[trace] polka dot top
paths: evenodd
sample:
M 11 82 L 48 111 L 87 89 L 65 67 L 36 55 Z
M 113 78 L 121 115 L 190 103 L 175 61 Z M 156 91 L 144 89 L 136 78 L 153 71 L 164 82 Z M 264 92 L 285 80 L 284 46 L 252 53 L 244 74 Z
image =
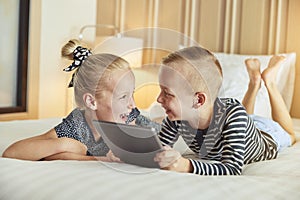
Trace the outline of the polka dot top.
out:
M 87 146 L 87 155 L 92 156 L 104 156 L 108 153 L 109 149 L 101 137 L 98 141 L 96 141 L 90 128 L 88 125 L 84 116 L 84 111 L 76 108 L 65 118 L 64 118 L 62 122 L 56 126 L 54 128 L 59 138 L 64 137 L 71 138 L 79 141 Z M 146 127 L 155 128 L 158 133 L 160 131 L 161 125 L 155 122 L 154 122 L 142 115 L 140 115 L 135 119 L 135 124 L 139 126 Z
M 59 138 L 64 137 L 71 138 L 79 141 L 87 146 L 87 155 L 92 156 L 104 156 L 108 153 L 109 149 L 107 145 L 103 141 L 102 137 L 97 141 L 96 142 L 92 132 L 85 119 L 84 115 L 84 111 L 77 108 L 76 108 L 65 118 L 64 118 L 62 122 L 55 127 L 54 128 Z

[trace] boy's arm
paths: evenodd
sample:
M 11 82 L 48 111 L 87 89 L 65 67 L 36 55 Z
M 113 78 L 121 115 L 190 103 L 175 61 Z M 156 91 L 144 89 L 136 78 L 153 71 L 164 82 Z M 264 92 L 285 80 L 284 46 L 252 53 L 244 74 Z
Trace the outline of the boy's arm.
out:
M 161 168 L 167 170 L 175 171 L 179 172 L 192 173 L 202 175 L 240 175 L 242 171 L 242 167 L 243 165 L 242 163 L 240 168 L 238 163 L 233 164 L 227 163 L 224 159 L 222 162 L 218 162 L 210 163 L 192 159 L 187 159 L 181 156 L 179 152 L 171 148 L 172 147 L 165 146 L 165 151 L 158 153 L 154 159 L 154 161 L 158 162 Z
M 176 123 L 172 121 L 171 122 L 167 116 L 162 122 L 161 129 L 159 133 L 158 132 L 158 136 L 163 146 L 169 145 L 167 146 L 173 147 L 173 146 L 178 139 L 179 136 L 178 131 L 176 125 Z
M 242 169 L 244 165 L 245 145 L 245 138 L 247 126 L 247 117 L 246 113 L 243 108 L 237 107 L 235 111 L 226 113 L 229 115 L 226 121 L 226 123 L 222 131 L 222 137 L 219 146 L 218 144 L 219 151 L 222 151 L 220 161 L 215 161 L 209 162 L 193 159 L 188 159 L 184 158 L 174 149 L 165 147 L 165 151 L 157 154 L 155 161 L 159 163 L 162 168 L 164 169 L 181 172 L 190 172 L 195 174 L 204 175 L 239 175 L 242 173 Z
M 197 160 L 189 159 L 192 165 L 193 170 L 192 173 L 203 175 L 239 175 L 242 173 L 242 169 L 244 165 L 246 136 L 247 130 L 247 126 L 248 120 L 246 112 L 242 107 L 238 106 L 239 107 L 234 107 L 230 110 L 227 110 L 227 117 L 224 128 L 223 127 L 221 141 L 219 145 L 221 152 L 221 162 L 215 161 L 209 162 L 205 162 Z

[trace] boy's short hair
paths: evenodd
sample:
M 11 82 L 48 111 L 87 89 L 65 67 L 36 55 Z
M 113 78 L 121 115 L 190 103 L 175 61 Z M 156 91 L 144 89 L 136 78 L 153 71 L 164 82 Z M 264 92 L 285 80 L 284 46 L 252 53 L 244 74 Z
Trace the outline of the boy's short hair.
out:
M 212 101 L 213 101 L 217 98 L 222 82 L 223 77 L 222 73 L 222 69 L 220 64 L 216 57 L 209 51 L 207 49 L 197 46 L 189 47 L 174 52 L 170 54 L 162 60 L 162 64 L 166 65 L 179 71 L 186 79 L 188 81 L 195 92 L 204 92 L 208 93 Z

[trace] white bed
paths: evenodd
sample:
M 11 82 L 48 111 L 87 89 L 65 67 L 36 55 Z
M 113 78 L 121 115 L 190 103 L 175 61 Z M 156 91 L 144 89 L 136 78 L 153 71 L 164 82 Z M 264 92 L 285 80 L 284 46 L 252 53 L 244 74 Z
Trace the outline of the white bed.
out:
M 300 199 L 300 141 L 298 141 L 295 145 L 280 152 L 278 159 L 251 164 L 245 167 L 242 176 L 201 176 L 189 174 L 185 174 L 161 170 L 154 170 L 125 164 L 113 163 L 105 163 L 94 161 L 27 161 L 4 158 L 0 158 L 0 199 L 6 200 L 27 199 L 33 200 L 48 199 L 184 199 L 184 198 L 195 199 Z M 17 140 L 43 132 L 52 127 L 60 121 L 60 119 L 44 119 L 42 120 L 33 120 L 1 122 L 0 131 L 0 154 L 10 144 Z M 295 130 L 297 131 L 297 138 L 300 140 L 300 119 L 294 119 Z
M 293 119 L 298 142 L 291 147 L 280 152 L 277 159 L 255 163 L 245 166 L 241 176 L 201 176 L 154 169 L 150 169 L 119 163 L 106 163 L 94 161 L 27 161 L 4 158 L 0 158 L 0 200 L 28 199 L 32 200 L 69 199 L 186 199 L 300 199 L 300 119 Z M 45 132 L 60 122 L 60 118 L 0 122 L 0 155 L 12 142 Z M 294 74 L 286 74 L 294 71 L 290 68 L 282 74 L 280 81 L 286 83 L 283 90 L 287 106 L 290 107 L 291 91 L 290 87 L 293 87 L 293 83 L 283 80 L 291 80 Z M 230 80 L 226 70 L 224 74 L 225 80 L 224 91 L 229 95 L 239 98 L 239 94 L 233 93 L 242 90 L 236 88 L 232 89 L 236 84 L 231 85 L 235 80 Z M 225 59 L 243 60 L 244 58 L 218 54 L 220 61 L 225 63 Z M 183 145 L 179 143 L 176 148 L 186 149 Z M 259 100 L 258 104 L 264 105 L 265 101 Z M 265 111 L 262 115 L 269 115 Z M 261 99 L 266 97 L 262 94 Z M 234 67 L 232 61 L 230 65 Z M 146 109 L 145 113 L 150 112 Z

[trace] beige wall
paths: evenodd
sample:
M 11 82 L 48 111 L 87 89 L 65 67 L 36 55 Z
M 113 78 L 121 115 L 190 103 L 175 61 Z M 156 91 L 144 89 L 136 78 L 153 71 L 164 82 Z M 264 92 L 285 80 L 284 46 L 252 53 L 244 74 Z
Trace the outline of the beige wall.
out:
M 213 51 L 218 52 L 245 54 L 271 54 L 289 52 L 295 52 L 297 53 L 295 94 L 291 111 L 292 116 L 300 118 L 300 106 L 298 102 L 300 101 L 300 28 L 300 13 L 299 15 L 300 4 L 300 0 L 197 0 L 118 0 L 112 1 L 98 0 L 98 4 L 97 23 L 112 24 L 120 28 L 121 31 L 144 27 L 155 27 L 168 28 L 180 32 Z M 161 56 L 160 52 L 156 53 L 157 57 L 150 56 L 154 53 L 149 54 L 144 52 L 144 59 L 148 64 L 152 58 L 154 63 Z M 109 34 L 106 32 L 97 32 L 97 34 Z
M 287 37 L 286 50 L 289 51 L 293 51 L 297 53 L 297 59 L 296 66 L 297 64 L 296 75 L 296 83 L 294 92 L 294 96 L 292 108 L 291 112 L 292 116 L 294 116 L 300 118 L 300 36 L 300 14 L 299 10 L 300 6 L 300 1 L 298 0 L 290 0 L 289 5 L 288 19 L 287 33 Z
M 62 71 L 70 62 L 61 59 L 61 48 L 69 39 L 78 38 L 80 28 L 87 24 L 95 24 L 96 16 L 96 0 L 89 0 L 87 5 L 86 0 L 43 0 L 41 6 L 41 33 L 40 48 L 39 97 L 39 118 L 44 118 L 61 116 L 65 116 L 68 111 L 69 113 L 67 96 L 68 90 L 67 86 L 71 76 L 71 73 L 66 73 Z M 92 32 L 90 31 L 85 33 L 86 38 Z

